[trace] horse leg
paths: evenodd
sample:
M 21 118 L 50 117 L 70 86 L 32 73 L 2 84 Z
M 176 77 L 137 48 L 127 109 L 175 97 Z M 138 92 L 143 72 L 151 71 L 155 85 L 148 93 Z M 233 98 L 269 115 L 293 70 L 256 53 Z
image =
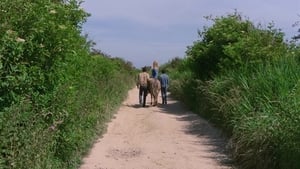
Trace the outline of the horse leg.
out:
M 153 106 L 156 106 L 157 104 L 157 98 L 154 94 L 154 102 Z

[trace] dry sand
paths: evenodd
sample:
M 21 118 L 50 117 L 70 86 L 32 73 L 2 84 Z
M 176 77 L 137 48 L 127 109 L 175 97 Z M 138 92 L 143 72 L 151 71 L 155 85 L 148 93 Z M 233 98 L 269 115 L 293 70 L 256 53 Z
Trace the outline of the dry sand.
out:
M 149 106 L 150 102 L 150 96 L 147 97 L 147 107 L 142 107 L 138 104 L 138 89 L 134 88 L 128 92 L 128 96 L 110 123 L 108 123 L 107 132 L 100 138 L 96 142 L 88 154 L 84 159 L 80 169 L 227 169 L 232 168 L 228 162 L 231 161 L 226 154 L 225 148 L 226 142 L 219 131 L 210 125 L 208 122 L 184 108 L 184 106 L 179 102 L 168 97 L 168 105 L 159 105 L 155 107 Z M 158 99 L 159 103 L 161 103 L 161 98 Z

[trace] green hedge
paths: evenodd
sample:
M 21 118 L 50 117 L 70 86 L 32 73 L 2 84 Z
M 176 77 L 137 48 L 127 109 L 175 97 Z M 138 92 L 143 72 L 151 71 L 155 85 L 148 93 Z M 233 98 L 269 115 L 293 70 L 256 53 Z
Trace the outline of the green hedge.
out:
M 242 168 L 263 168 L 294 169 L 299 168 L 300 164 L 297 159 L 300 157 L 300 146 L 299 142 L 300 134 L 299 129 L 300 111 L 300 87 L 300 79 L 298 62 L 293 58 L 286 58 L 279 62 L 267 65 L 258 65 L 255 69 L 235 71 L 225 76 L 221 76 L 213 80 L 206 88 L 212 101 L 214 106 L 212 108 L 217 109 L 218 116 L 222 119 L 223 125 L 231 131 L 231 137 L 234 149 L 234 155 L 236 160 L 241 164 Z
M 88 40 L 81 36 L 81 26 L 89 15 L 80 8 L 81 1 L 74 0 L 64 1 L 55 1 L 41 0 L 37 1 L 23 0 L 5 0 L 0 2 L 0 78 L 0 168 L 7 169 L 38 169 L 77 168 L 83 155 L 92 143 L 96 136 L 102 132 L 106 121 L 120 104 L 126 95 L 128 90 L 134 83 L 132 72 L 132 66 L 121 59 L 110 58 L 99 55 L 90 56 Z M 18 12 L 23 11 L 21 16 Z
M 260 27 L 255 27 L 248 21 L 244 21 L 240 15 L 235 13 L 226 17 L 219 17 L 212 20 L 216 23 L 210 28 L 206 28 L 200 33 L 201 39 L 188 48 L 187 52 L 188 56 L 181 62 L 185 69 L 179 68 L 170 72 L 172 83 L 170 88 L 172 94 L 185 102 L 191 109 L 207 118 L 226 133 L 230 141 L 228 147 L 232 147 L 232 156 L 239 168 L 246 169 L 296 169 L 300 168 L 299 160 L 300 156 L 300 87 L 299 46 L 283 42 L 283 33 L 275 29 L 273 23 L 265 30 Z M 238 31 L 230 31 L 236 27 Z
M 58 69 L 58 73 L 66 80 L 60 80 L 60 85 L 56 86 L 53 92 L 41 95 L 37 95 L 33 98 L 23 98 L 0 113 L 1 126 L 0 130 L 1 148 L 0 168 L 34 168 L 38 169 L 47 168 L 76 168 L 80 161 L 81 156 L 89 147 L 97 135 L 102 132 L 106 121 L 110 118 L 112 114 L 125 97 L 129 88 L 134 84 L 133 76 L 128 70 L 128 73 L 114 61 L 110 59 L 102 57 L 93 58 L 80 56 L 78 61 L 70 62 Z

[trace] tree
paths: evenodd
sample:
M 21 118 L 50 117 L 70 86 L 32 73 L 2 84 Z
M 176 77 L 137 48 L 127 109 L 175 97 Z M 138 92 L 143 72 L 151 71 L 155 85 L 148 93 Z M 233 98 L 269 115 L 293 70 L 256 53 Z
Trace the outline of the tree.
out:
M 204 80 L 211 78 L 216 74 L 233 69 L 238 69 L 244 66 L 255 66 L 256 63 L 266 63 L 272 59 L 275 59 L 282 56 L 286 45 L 283 41 L 283 33 L 279 30 L 274 28 L 274 24 L 270 23 L 267 29 L 262 29 L 259 24 L 256 28 L 253 23 L 246 19 L 244 19 L 236 11 L 235 13 L 220 17 L 213 18 L 206 17 L 214 22 L 213 26 L 209 28 L 205 27 L 202 32 L 200 30 L 198 33 L 200 37 L 199 41 L 195 41 L 193 45 L 188 47 L 187 54 L 190 66 L 197 77 Z

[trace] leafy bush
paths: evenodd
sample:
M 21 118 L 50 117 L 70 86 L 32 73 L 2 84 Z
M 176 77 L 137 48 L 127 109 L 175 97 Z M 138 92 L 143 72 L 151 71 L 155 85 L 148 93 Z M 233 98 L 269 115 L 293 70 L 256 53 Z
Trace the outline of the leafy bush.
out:
M 0 168 L 7 169 L 25 169 L 29 168 L 38 169 L 78 168 L 81 156 L 87 151 L 97 134 L 102 132 L 106 121 L 125 97 L 129 88 L 133 85 L 132 72 L 133 68 L 123 60 L 98 56 L 90 56 L 89 51 L 89 46 L 85 38 L 81 36 L 81 25 L 89 15 L 79 8 L 81 1 L 72 0 L 64 1 L 53 1 L 41 0 L 37 1 L 25 0 L 5 0 L 0 2 L 0 78 Z M 21 10 L 23 15 L 18 15 Z
M 171 92 L 176 94 L 190 107 L 195 111 L 208 118 L 224 130 L 230 139 L 230 145 L 232 148 L 232 154 L 239 167 L 245 169 L 298 169 L 300 166 L 298 159 L 300 158 L 300 147 L 299 140 L 300 136 L 299 123 L 300 112 L 299 73 L 299 47 L 295 44 L 287 44 L 283 42 L 283 33 L 274 28 L 273 23 L 265 30 L 259 27 L 255 28 L 249 21 L 243 21 L 239 15 L 236 14 L 225 17 L 221 17 L 214 20 L 215 24 L 210 28 L 206 28 L 200 34 L 202 38 L 189 47 L 187 51 L 188 57 L 182 62 L 186 62 L 185 66 L 185 70 L 191 70 L 189 80 L 180 76 L 175 76 L 180 72 L 175 69 L 172 73 L 178 84 L 176 88 L 171 88 Z
M 1 99 L 0 100 L 1 105 L 0 110 L 4 107 L 8 106 L 15 101 L 19 95 L 30 95 L 33 91 L 41 93 L 52 89 L 56 81 L 49 76 L 53 70 L 53 67 L 56 62 L 62 62 L 68 56 L 73 56 L 69 54 L 75 53 L 85 44 L 85 40 L 80 35 L 80 26 L 88 15 L 84 11 L 79 8 L 79 3 L 74 0 L 69 1 L 65 3 L 59 2 L 54 2 L 43 0 L 37 2 L 33 1 L 19 0 L 5 0 L 0 2 L 0 22 L 2 23 L 0 29 L 0 73 L 2 78 L 0 88 Z M 19 15 L 19 11 L 22 11 L 22 15 Z
M 224 17 L 208 18 L 215 22 L 212 27 L 206 28 L 201 32 L 199 31 L 200 40 L 196 41 L 193 45 L 188 47 L 187 53 L 190 67 L 198 78 L 202 80 L 206 80 L 211 78 L 215 75 L 223 72 L 227 70 L 238 69 L 247 65 L 251 66 L 260 63 L 266 63 L 271 60 L 279 58 L 284 54 L 286 46 L 283 42 L 283 33 L 276 29 L 275 30 L 273 24 L 269 24 L 268 30 L 264 30 L 258 26 L 257 28 L 248 20 L 243 20 L 240 14 L 234 13 Z

